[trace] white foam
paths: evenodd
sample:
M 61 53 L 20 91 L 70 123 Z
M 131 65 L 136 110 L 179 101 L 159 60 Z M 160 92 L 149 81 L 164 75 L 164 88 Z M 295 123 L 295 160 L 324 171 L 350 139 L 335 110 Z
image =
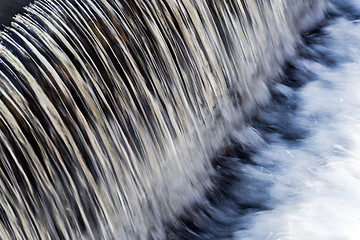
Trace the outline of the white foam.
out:
M 267 239 L 336 240 L 340 239 L 353 240 L 360 239 L 360 24 L 356 21 L 340 18 L 325 29 L 326 35 L 323 40 L 324 46 L 317 47 L 339 62 L 336 66 L 326 66 L 311 60 L 299 59 L 295 66 L 317 77 L 313 80 L 299 90 L 298 108 L 291 119 L 291 124 L 307 131 L 306 137 L 295 143 L 283 140 L 273 133 L 273 143 L 257 155 L 254 160 L 270 169 L 267 174 L 262 176 L 262 181 L 267 181 L 273 185 L 269 190 L 269 200 L 268 204 L 271 210 L 259 212 L 242 219 L 247 230 L 237 232 L 235 239 Z M 360 1 L 354 1 L 360 12 Z M 274 113 L 267 117 L 277 117 Z M 253 174 L 259 174 L 259 170 Z

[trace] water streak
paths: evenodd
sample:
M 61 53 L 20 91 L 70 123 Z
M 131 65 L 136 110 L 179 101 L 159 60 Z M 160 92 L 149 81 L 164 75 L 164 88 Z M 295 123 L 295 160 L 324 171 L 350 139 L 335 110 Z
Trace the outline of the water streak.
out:
M 162 227 L 164 222 L 173 220 L 183 208 L 202 197 L 202 192 L 210 183 L 211 159 L 227 142 L 228 137 L 234 129 L 239 129 L 259 108 L 267 103 L 270 97 L 268 86 L 280 73 L 285 60 L 295 53 L 294 47 L 299 40 L 299 33 L 321 17 L 326 1 L 302 0 L 254 1 L 232 0 L 225 1 L 159 0 L 143 1 L 121 0 L 40 0 L 26 8 L 25 14 L 16 16 L 10 28 L 1 33 L 0 56 L 0 180 L 1 187 L 0 228 L 1 239 L 107 239 L 158 238 L 164 237 Z

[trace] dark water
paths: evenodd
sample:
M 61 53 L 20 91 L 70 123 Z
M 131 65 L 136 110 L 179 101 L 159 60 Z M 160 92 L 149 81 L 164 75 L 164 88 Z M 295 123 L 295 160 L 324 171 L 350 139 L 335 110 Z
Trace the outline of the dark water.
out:
M 0 29 L 3 29 L 3 26 L 10 26 L 10 23 L 12 19 L 15 15 L 23 12 L 23 7 L 26 6 L 32 2 L 34 2 L 31 0 L 1 0 L 0 5 Z

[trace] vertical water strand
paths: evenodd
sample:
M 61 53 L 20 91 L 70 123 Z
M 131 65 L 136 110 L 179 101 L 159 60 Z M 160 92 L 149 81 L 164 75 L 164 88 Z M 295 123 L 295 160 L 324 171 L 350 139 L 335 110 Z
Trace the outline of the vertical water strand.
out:
M 222 2 L 199 0 L 153 0 L 149 1 L 111 0 L 40 0 L 26 8 L 26 13 L 15 17 L 11 27 L 1 34 L 0 55 L 0 151 L 1 161 L 0 182 L 2 190 L 0 216 L 2 237 L 6 239 L 123 239 L 164 237 L 162 226 L 165 221 L 174 221 L 183 208 L 201 199 L 203 190 L 211 184 L 209 177 L 212 173 L 211 158 L 225 145 L 231 132 L 240 127 L 269 99 L 268 80 L 278 75 L 287 55 L 292 55 L 298 32 L 305 26 L 297 22 L 301 16 L 297 12 L 321 11 L 320 6 L 311 10 L 312 5 L 322 6 L 324 1 L 276 1 L 272 3 L 260 0 L 254 2 L 231 0 Z

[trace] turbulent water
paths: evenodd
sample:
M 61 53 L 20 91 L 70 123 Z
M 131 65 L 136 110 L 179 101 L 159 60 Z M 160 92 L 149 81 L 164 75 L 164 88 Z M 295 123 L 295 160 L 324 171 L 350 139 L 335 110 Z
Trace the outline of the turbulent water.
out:
M 242 222 L 244 230 L 237 232 L 235 239 L 338 239 L 355 240 L 360 238 L 360 159 L 359 155 L 360 129 L 360 46 L 360 1 L 333 1 L 333 5 L 328 12 L 326 21 L 321 28 L 305 37 L 304 43 L 299 49 L 299 57 L 291 61 L 291 66 L 283 85 L 276 85 L 275 90 L 276 101 L 274 107 L 260 114 L 254 125 L 260 138 L 266 142 L 259 152 L 251 158 L 257 165 L 245 167 L 248 177 L 268 186 L 266 191 L 268 199 L 263 203 L 270 209 L 249 215 Z
M 360 164 L 358 143 L 360 139 L 360 81 L 360 1 L 341 0 L 325 1 L 297 0 L 257 1 L 189 1 L 50 0 L 39 1 L 27 8 L 24 14 L 16 16 L 11 27 L 1 33 L 0 56 L 0 239 L 191 239 L 278 240 L 305 239 L 333 240 L 344 239 L 355 240 L 360 238 Z
M 181 233 L 182 239 L 285 240 L 335 240 L 340 239 L 355 240 L 360 238 L 360 161 L 359 153 L 360 121 L 360 44 L 360 1 L 333 1 L 326 14 L 326 18 L 317 29 L 304 35 L 303 43 L 297 47 L 298 55 L 290 61 L 280 84 L 275 84 L 271 89 L 273 99 L 272 106 L 259 113 L 248 128 L 248 144 L 240 146 L 234 144 L 234 148 L 218 160 L 218 172 L 222 177 L 219 181 L 227 190 L 215 190 L 216 196 L 210 195 L 207 202 L 203 203 L 200 208 L 184 226 L 178 229 Z M 228 234 L 235 231 L 234 235 Z

